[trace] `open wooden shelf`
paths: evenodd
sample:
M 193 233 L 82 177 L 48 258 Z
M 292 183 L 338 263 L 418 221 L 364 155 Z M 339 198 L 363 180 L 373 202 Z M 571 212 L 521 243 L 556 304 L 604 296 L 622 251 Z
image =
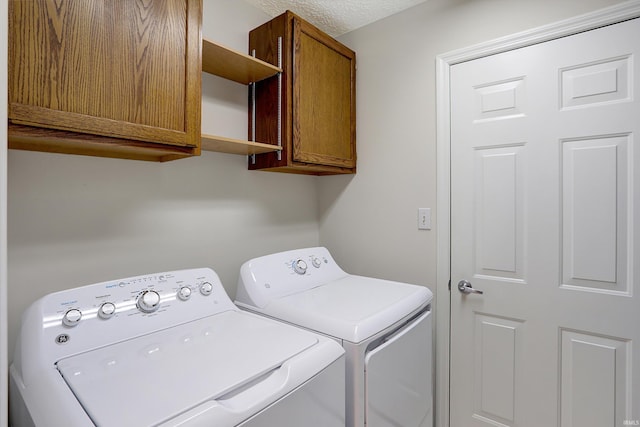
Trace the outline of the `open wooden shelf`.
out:
M 274 145 L 248 141 L 240 140 L 218 136 L 209 135 L 203 134 L 201 141 L 201 149 L 205 151 L 212 151 L 232 154 L 247 155 L 258 154 L 277 151 L 281 150 L 282 148 Z
M 203 38 L 202 43 L 202 71 L 246 85 L 277 75 L 281 69 L 268 63 L 223 46 Z M 212 135 L 202 134 L 201 139 L 201 150 L 243 155 L 259 154 L 281 150 L 281 147 L 267 144 Z
M 202 42 L 202 71 L 212 74 L 247 85 L 275 75 L 281 71 L 281 69 L 268 63 L 228 48 L 203 38 Z

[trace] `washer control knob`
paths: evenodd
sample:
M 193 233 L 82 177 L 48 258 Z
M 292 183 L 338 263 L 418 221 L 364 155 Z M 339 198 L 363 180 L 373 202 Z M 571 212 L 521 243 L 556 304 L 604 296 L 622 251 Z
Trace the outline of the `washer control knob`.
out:
M 177 295 L 178 298 L 183 301 L 187 301 L 191 296 L 192 291 L 190 287 L 186 286 L 183 286 L 178 290 Z
M 160 302 L 160 295 L 155 291 L 152 290 L 142 291 L 137 300 L 137 305 L 140 311 L 147 313 L 151 313 L 155 311 L 159 308 Z
M 82 312 L 78 309 L 69 309 L 64 315 L 62 319 L 62 321 L 65 326 L 72 327 L 76 326 L 78 324 L 82 317 Z
M 320 268 L 321 264 L 321 262 L 320 258 L 314 256 L 312 259 L 312 265 L 316 268 Z
M 116 309 L 115 304 L 111 302 L 105 302 L 99 307 L 98 312 L 98 316 L 103 319 L 108 319 L 112 317 L 115 313 Z
M 301 259 L 296 259 L 298 260 L 294 261 L 293 266 L 294 271 L 298 274 L 303 275 L 306 273 L 307 269 L 307 265 L 305 261 Z
M 200 285 L 200 291 L 202 295 L 206 296 L 210 295 L 213 291 L 213 286 L 212 284 L 208 282 L 205 282 Z

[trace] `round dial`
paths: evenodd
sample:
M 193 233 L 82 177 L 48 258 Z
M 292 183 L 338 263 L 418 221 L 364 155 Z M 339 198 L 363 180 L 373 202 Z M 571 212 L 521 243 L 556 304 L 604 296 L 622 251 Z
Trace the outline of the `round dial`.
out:
M 81 319 L 82 317 L 82 312 L 78 309 L 69 309 L 64 315 L 62 320 L 63 324 L 69 327 L 72 327 L 77 325 Z
M 321 262 L 320 258 L 314 256 L 312 259 L 312 264 L 315 268 L 319 268 L 321 266 Z
M 99 307 L 98 312 L 98 316 L 103 319 L 108 319 L 112 317 L 115 313 L 116 309 L 115 304 L 114 304 L 110 302 L 105 302 Z
M 191 296 L 192 290 L 191 292 L 191 288 L 185 286 L 183 287 L 182 287 L 178 290 L 177 295 L 180 300 L 184 301 L 188 300 Z
M 151 313 L 155 311 L 159 308 L 160 300 L 160 295 L 155 291 L 152 290 L 142 291 L 137 300 L 137 305 L 139 309 L 143 312 L 147 313 Z
M 301 259 L 297 259 L 299 260 L 294 261 L 293 266 L 294 271 L 298 274 L 303 275 L 306 273 L 307 269 L 307 265 L 305 261 Z
M 213 290 L 213 286 L 212 284 L 208 282 L 205 282 L 200 285 L 200 291 L 202 295 L 207 296 L 211 294 Z

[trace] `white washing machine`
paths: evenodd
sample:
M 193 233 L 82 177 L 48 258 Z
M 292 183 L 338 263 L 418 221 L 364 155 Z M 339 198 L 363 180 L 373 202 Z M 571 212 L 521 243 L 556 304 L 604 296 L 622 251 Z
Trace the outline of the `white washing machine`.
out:
M 209 269 L 194 269 L 154 274 L 101 283 L 47 295 L 30 306 L 24 313 L 22 328 L 10 374 L 10 422 L 13 427 L 34 426 L 86 427 L 91 426 L 139 427 L 146 426 L 240 426 L 260 427 L 313 425 L 318 426 L 344 426 L 344 350 L 334 341 L 308 331 L 238 310 L 227 296 L 215 272 Z
M 426 287 L 347 274 L 335 262 L 326 248 L 318 247 L 283 252 L 250 260 L 241 267 L 236 303 L 241 308 L 303 327 L 330 337 L 342 344 L 346 351 L 346 417 L 348 426 L 360 427 L 365 426 L 431 427 L 433 423 L 432 348 L 431 293 Z

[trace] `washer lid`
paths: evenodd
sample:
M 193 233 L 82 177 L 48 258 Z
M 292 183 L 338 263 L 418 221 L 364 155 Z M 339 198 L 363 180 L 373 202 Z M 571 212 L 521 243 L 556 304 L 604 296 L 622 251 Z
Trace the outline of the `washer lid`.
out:
M 352 275 L 348 276 L 309 290 L 270 301 L 260 312 L 316 331 L 355 343 L 363 341 L 395 323 L 431 301 L 433 295 L 427 287 Z
M 56 366 L 94 423 L 100 426 L 132 426 L 157 425 L 207 401 L 223 397 L 280 366 L 285 361 L 319 343 L 317 337 L 305 331 L 267 319 L 238 311 L 229 311 L 113 345 L 60 360 Z M 274 399 L 270 396 L 261 396 L 268 405 Z M 325 366 L 315 366 L 319 372 Z

